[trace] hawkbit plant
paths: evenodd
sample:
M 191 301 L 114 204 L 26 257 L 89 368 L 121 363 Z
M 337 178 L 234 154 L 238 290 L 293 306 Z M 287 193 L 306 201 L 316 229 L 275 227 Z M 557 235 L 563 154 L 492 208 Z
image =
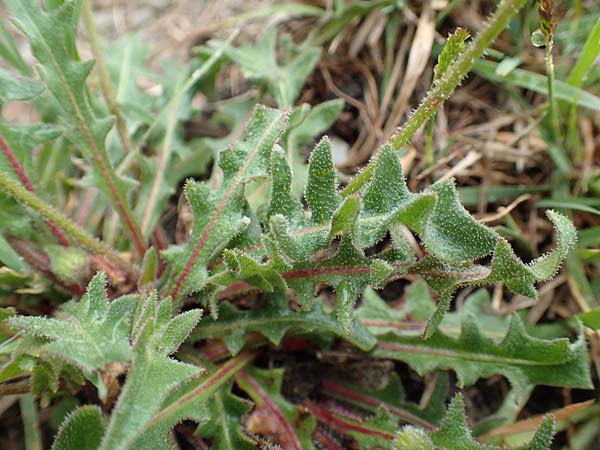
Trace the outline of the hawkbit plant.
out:
M 91 93 L 87 83 L 94 63 L 80 61 L 74 44 L 81 1 L 47 5 L 9 0 L 10 17 L 31 45 L 39 78 L 33 75 L 15 52 L 5 52 L 21 75 L 1 71 L 2 101 L 29 100 L 40 111 L 41 124 L 19 125 L 0 121 L 0 202 L 21 226 L 1 222 L 0 257 L 14 289 L 27 286 L 36 271 L 53 285 L 52 297 L 61 300 L 52 315 L 39 314 L 34 305 L 0 309 L 6 329 L 0 349 L 0 386 L 30 392 L 45 404 L 88 383 L 95 387 L 99 401 L 76 408 L 65 417 L 52 446 L 57 450 L 173 449 L 173 427 L 185 420 L 197 423 L 196 435 L 212 439 L 216 449 L 253 449 L 260 436 L 272 436 L 283 449 L 310 449 L 320 434 L 317 422 L 355 440 L 361 448 L 430 449 L 497 448 L 477 442 L 466 424 L 462 396 L 457 393 L 444 413 L 448 370 L 455 371 L 460 387 L 493 375 L 505 375 L 521 402 L 531 386 L 540 384 L 585 388 L 591 386 L 584 335 L 579 329 L 575 340 L 534 338 L 517 313 L 509 318 L 486 317 L 487 291 L 475 291 L 460 312 L 448 312 L 457 289 L 502 283 L 514 293 L 537 298 L 535 283 L 552 278 L 577 239 L 570 219 L 552 210 L 546 214 L 555 227 L 555 249 L 526 264 L 517 257 L 507 240 L 473 218 L 461 204 L 453 180 L 437 182 L 417 193 L 407 189 L 398 151 L 448 96 L 525 1 L 504 0 L 486 27 L 466 46 L 467 32 L 454 33 L 440 56 L 432 89 L 407 124 L 345 189 L 340 188 L 330 140 L 324 136 L 313 148 L 306 168 L 299 159 L 299 148 L 329 126 L 342 109 L 339 100 L 315 107 L 293 107 L 304 80 L 318 60 L 318 48 L 286 45 L 289 60 L 280 66 L 275 61 L 275 33 L 270 33 L 256 49 L 232 48 L 230 41 L 214 43 L 212 56 L 186 80 L 180 78 L 154 119 L 111 98 L 106 104 Z M 264 84 L 281 109 L 258 105 L 252 109 L 239 137 L 219 152 L 209 181 L 186 180 L 183 192 L 192 217 L 189 235 L 177 245 L 166 245 L 156 225 L 169 195 L 180 180 L 169 178 L 169 170 L 188 164 L 191 151 L 172 134 L 190 112 L 181 109 L 195 83 L 227 60 L 240 64 L 250 79 Z M 283 369 L 263 369 L 252 363 L 267 345 L 278 347 L 296 336 L 326 347 L 343 340 L 350 351 L 366 358 L 404 361 L 422 376 L 438 371 L 439 381 L 427 406 L 405 402 L 399 381 L 393 377 L 382 392 L 323 382 L 324 394 L 351 401 L 375 415 L 363 422 L 330 412 L 315 402 L 294 403 L 281 394 Z M 406 274 L 423 279 L 410 287 L 409 304 L 402 310 L 391 308 L 373 291 Z M 525 449 L 549 449 L 555 426 L 548 416 Z M 42 177 L 44 160 L 68 174 L 70 189 Z M 76 220 L 51 203 L 66 204 L 66 195 L 88 205 Z M 336 292 L 333 311 L 318 294 L 324 284 Z M 100 66 L 105 97 L 113 96 L 106 64 Z M 260 299 L 256 307 L 242 309 L 234 300 L 254 296 Z M 410 315 L 422 325 L 407 333 L 398 328 Z M 155 112 L 156 104 L 132 87 L 139 103 Z M 151 157 L 139 151 L 147 144 L 165 151 Z M 121 228 L 128 239 L 99 240 L 97 235 L 118 235 Z M 84 6 L 87 27 L 96 40 L 88 4 Z M 496 326 L 495 338 L 485 333 L 483 318 Z M 89 202 L 96 204 L 102 221 L 90 214 Z M 31 148 L 41 145 L 44 151 L 36 162 Z M 412 235 L 422 251 L 410 244 L 406 235 Z M 72 151 L 76 167 L 64 157 Z M 255 65 L 264 60 L 271 71 Z M 429 288 L 439 294 L 434 303 Z

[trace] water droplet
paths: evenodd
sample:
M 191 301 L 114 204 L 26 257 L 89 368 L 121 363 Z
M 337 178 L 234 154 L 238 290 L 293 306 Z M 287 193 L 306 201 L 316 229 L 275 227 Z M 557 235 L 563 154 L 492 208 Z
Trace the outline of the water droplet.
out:
M 532 44 L 536 47 L 544 47 L 546 44 L 546 39 L 544 34 L 540 29 L 536 29 L 531 35 L 531 40 Z

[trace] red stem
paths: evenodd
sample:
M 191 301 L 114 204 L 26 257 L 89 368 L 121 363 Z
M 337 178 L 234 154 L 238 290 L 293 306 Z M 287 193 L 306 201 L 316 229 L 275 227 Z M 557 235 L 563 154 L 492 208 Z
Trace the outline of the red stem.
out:
M 327 275 L 357 275 L 369 273 L 371 269 L 370 266 L 337 266 L 333 267 L 328 267 L 294 270 L 282 273 L 282 277 L 287 280 L 292 280 L 300 278 L 306 278 Z M 259 293 L 260 289 L 244 281 L 236 281 L 222 290 L 218 298 L 222 300 L 226 298 L 230 298 L 256 291 Z M 397 264 L 393 267 L 407 266 L 407 264 Z
M 155 226 L 155 228 L 152 234 L 152 243 L 158 254 L 158 265 L 157 278 L 160 278 L 164 272 L 166 268 L 166 263 L 163 257 L 161 252 L 169 246 L 169 243 L 165 231 L 160 223 Z
M 342 448 L 327 434 L 324 431 L 317 429 L 314 434 L 315 439 L 322 445 L 324 449 L 329 450 L 342 450 Z
M 5 156 L 11 165 L 17 176 L 26 189 L 35 194 L 35 188 L 27 176 L 23 167 L 18 160 L 12 150 L 2 136 L 0 136 L 0 146 Z M 60 244 L 66 247 L 69 247 L 69 241 L 61 229 L 53 222 L 47 219 L 43 219 L 45 221 Z
M 345 387 L 325 381 L 322 385 L 323 390 L 327 393 L 337 394 L 340 398 L 345 398 L 377 408 L 378 407 L 383 407 L 393 414 L 408 422 L 416 424 L 428 429 L 434 430 L 435 426 L 416 416 L 392 405 L 385 403 L 381 401 L 359 393 Z
M 225 344 L 221 341 L 211 341 L 205 346 L 204 346 L 200 352 L 203 357 L 213 362 L 215 362 L 231 356 L 231 354 Z M 260 346 L 267 341 L 258 333 L 252 333 L 247 336 L 244 344 L 244 348 L 254 348 L 251 346 Z
M 296 450 L 302 450 L 302 446 L 294 429 L 284 415 L 271 398 L 249 374 L 242 369 L 236 376 L 236 379 L 242 379 L 245 384 L 249 385 L 254 392 L 254 394 L 258 396 L 265 406 L 272 412 L 276 419 L 285 431 L 290 442 Z M 254 399 L 257 404 L 258 404 L 258 400 Z
M 336 267 L 327 267 L 297 270 L 284 273 L 283 276 L 286 279 L 294 279 L 325 275 L 355 275 L 369 273 L 371 269 L 370 266 L 340 266 Z
M 145 255 L 146 249 L 146 244 L 140 229 L 133 216 L 133 214 L 127 200 L 122 197 L 115 183 L 116 176 L 111 165 L 104 160 L 100 151 L 88 129 L 84 127 L 83 131 L 92 149 L 94 161 L 100 170 L 112 197 L 113 203 L 117 210 L 118 210 L 128 229 L 134 242 L 134 247 L 141 259 Z
M 352 423 L 347 420 L 337 416 L 325 409 L 312 402 L 307 400 L 302 404 L 309 412 L 315 416 L 317 420 L 342 433 L 347 434 L 350 432 L 356 432 L 361 434 L 379 437 L 390 441 L 394 439 L 394 435 L 378 430 L 371 429 L 356 423 Z

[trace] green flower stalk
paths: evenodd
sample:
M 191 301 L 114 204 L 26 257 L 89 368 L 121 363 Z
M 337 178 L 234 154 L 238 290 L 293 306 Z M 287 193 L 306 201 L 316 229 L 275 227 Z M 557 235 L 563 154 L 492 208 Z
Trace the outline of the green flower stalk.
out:
M 6 172 L 0 170 L 0 189 L 4 191 L 21 203 L 33 209 L 49 222 L 54 224 L 84 247 L 97 254 L 104 256 L 119 265 L 119 267 L 131 270 L 131 265 L 127 262 L 109 247 L 95 238 L 84 229 L 72 222 L 69 218 L 39 197 L 34 193 L 28 190 Z
M 468 73 L 476 61 L 480 58 L 495 39 L 506 27 L 511 20 L 525 4 L 526 0 L 504 0 L 482 30 L 456 59 L 454 64 L 448 66 L 444 73 L 436 80 L 425 98 L 405 124 L 389 139 L 389 144 L 398 150 L 406 145 L 422 125 L 434 115 L 437 110 L 450 96 Z M 372 160 L 360 174 L 342 191 L 342 196 L 347 197 L 358 191 L 372 176 L 376 160 Z

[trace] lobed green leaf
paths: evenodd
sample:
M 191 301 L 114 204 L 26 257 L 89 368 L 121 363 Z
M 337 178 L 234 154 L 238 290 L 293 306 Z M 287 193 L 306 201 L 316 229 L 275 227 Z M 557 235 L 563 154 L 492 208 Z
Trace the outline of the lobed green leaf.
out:
M 504 375 L 522 393 L 529 384 L 538 384 L 577 387 L 587 389 L 592 386 L 588 365 L 585 338 L 580 332 L 576 342 L 570 342 L 568 338 L 545 340 L 532 337 L 526 332 L 523 324 L 518 315 L 513 315 L 506 334 L 499 344 L 484 335 L 476 321 L 476 317 L 467 316 L 463 320 L 461 334 L 458 338 L 451 337 L 438 330 L 426 341 L 419 337 L 390 333 L 379 337 L 379 341 L 373 352 L 374 356 L 394 359 L 405 361 L 422 376 L 438 369 L 450 369 L 455 371 L 461 385 L 473 384 L 477 379 L 497 374 Z
M 474 439 L 468 426 L 465 415 L 463 398 L 461 394 L 457 394 L 452 400 L 450 404 L 444 421 L 439 429 L 429 434 L 430 443 L 437 449 L 448 450 L 460 449 L 471 450 L 499 450 L 502 448 L 494 446 L 481 444 Z M 541 424 L 532 440 L 529 444 L 513 449 L 516 450 L 549 450 L 554 433 L 554 419 L 549 415 Z M 407 431 L 403 430 L 399 434 L 401 435 Z
M 26 78 L 18 77 L 3 69 L 0 69 L 0 106 L 6 102 L 15 101 L 21 101 L 33 99 L 42 93 L 44 89 L 43 84 L 37 80 Z
M 286 113 L 258 106 L 254 111 L 240 140 L 221 154 L 219 165 L 224 175 L 219 187 L 215 190 L 204 184 L 188 182 L 185 188 L 186 197 L 194 213 L 194 224 L 191 238 L 185 246 L 170 248 L 162 253 L 172 268 L 172 279 L 168 289 L 172 297 L 177 300 L 182 296 L 203 289 L 208 279 L 207 267 L 211 259 L 235 236 L 248 226 L 249 219 L 243 215 L 245 205 L 244 192 L 245 185 L 251 180 L 267 176 L 270 163 L 271 149 L 285 126 Z
M 54 9 L 45 12 L 37 2 L 24 2 L 9 0 L 8 4 L 15 24 L 28 39 L 33 53 L 40 64 L 38 68 L 41 77 L 60 110 L 60 127 L 64 135 L 87 159 L 90 179 L 112 202 L 130 233 L 138 253 L 144 253 L 145 243 L 138 226 L 134 221 L 132 211 L 127 198 L 127 192 L 133 185 L 132 180 L 117 175 L 114 170 L 105 145 L 106 138 L 113 125 L 113 117 L 97 117 L 90 104 L 86 81 L 93 67 L 93 61 L 81 62 L 77 55 L 75 41 L 80 6 L 80 2 L 69 1 Z
M 63 422 L 52 446 L 52 450 L 98 450 L 101 441 L 105 426 L 101 410 L 96 406 L 86 405 L 79 408 L 68 415 Z
M 270 195 L 265 206 L 266 214 L 261 225 L 254 216 L 244 238 L 249 247 L 245 251 L 237 248 L 224 250 L 222 263 L 214 266 L 212 276 L 206 264 L 197 266 L 201 276 L 196 276 L 193 268 L 187 272 L 183 269 L 181 279 L 188 273 L 198 289 L 209 286 L 208 292 L 217 287 L 227 294 L 234 293 L 236 287 L 247 289 L 246 283 L 260 291 L 287 293 L 291 288 L 304 310 L 309 309 L 320 285 L 325 284 L 336 290 L 339 322 L 350 334 L 355 300 L 368 284 L 382 288 L 392 277 L 402 274 L 419 274 L 441 294 L 437 309 L 433 313 L 423 336 L 432 337 L 449 307 L 453 293 L 460 287 L 504 282 L 511 291 L 536 298 L 535 283 L 546 279 L 556 271 L 574 243 L 575 231 L 569 220 L 553 212 L 548 213 L 557 230 L 557 246 L 554 251 L 527 265 L 516 256 L 507 242 L 492 230 L 477 222 L 462 206 L 452 181 L 439 182 L 419 193 L 410 192 L 405 183 L 398 155 L 390 146 L 383 146 L 374 165 L 372 179 L 357 195 L 342 200 L 337 188 L 337 177 L 328 140 L 324 139 L 317 144 L 310 157 L 305 195 L 307 210 L 292 194 L 292 174 L 282 150 L 272 144 L 261 153 L 263 164 L 269 158 Z M 401 233 L 401 227 L 407 228 L 418 236 L 427 252 L 419 261 Z M 217 207 L 206 208 L 199 198 L 189 197 L 194 214 L 206 221 Z M 392 246 L 372 256 L 366 256 L 364 251 L 385 239 L 389 232 Z M 224 181 L 244 177 L 235 171 L 244 167 L 240 158 L 224 176 Z M 476 265 L 473 260 L 489 256 L 493 258 L 490 266 Z M 238 216 L 220 227 L 219 232 L 241 220 L 241 209 L 237 209 Z M 175 259 L 175 252 L 166 259 L 181 267 L 186 258 Z M 204 231 L 199 243 L 203 245 L 214 235 Z M 202 184 L 203 199 L 210 198 L 213 192 Z M 204 255 L 197 245 L 193 251 L 190 244 L 185 252 Z M 255 125 L 267 133 L 267 121 Z M 216 255 L 218 248 L 211 246 L 211 255 Z M 231 159 L 233 154 L 229 151 L 223 155 Z
M 285 37 L 280 41 L 284 50 L 283 65 L 278 65 L 276 57 L 276 40 L 277 32 L 276 28 L 271 28 L 257 44 L 248 44 L 238 48 L 225 46 L 219 41 L 211 41 L 212 46 L 223 50 L 226 56 L 241 67 L 245 76 L 251 80 L 265 83 L 269 91 L 275 98 L 277 105 L 281 108 L 291 106 L 298 97 L 307 77 L 312 71 L 320 56 L 320 52 L 318 48 L 306 45 L 295 47 L 290 37 Z
M 124 296 L 109 303 L 105 287 L 106 275 L 101 271 L 91 281 L 86 292 L 79 302 L 65 303 L 55 318 L 32 316 L 12 316 L 7 321 L 9 326 L 30 335 L 45 338 L 48 342 L 41 345 L 40 351 L 68 362 L 80 368 L 86 376 L 96 383 L 102 383 L 97 377 L 97 371 L 110 362 L 128 362 L 132 356 L 129 337 L 136 300 L 136 296 Z
M 230 381 L 254 356 L 250 353 L 245 353 L 231 359 L 221 366 L 216 368 L 201 378 L 193 378 L 173 389 L 162 402 L 159 409 L 150 420 L 145 423 L 143 428 L 138 434 L 128 448 L 132 450 L 162 450 L 168 447 L 168 440 L 169 434 L 173 427 L 184 420 L 192 420 L 198 423 L 206 423 L 210 417 L 206 404 L 210 397 Z
M 252 332 L 259 332 L 275 345 L 279 345 L 284 336 L 299 332 L 308 333 L 317 331 L 321 334 L 331 334 L 347 340 L 360 349 L 368 351 L 375 345 L 375 339 L 356 319 L 353 324 L 353 333 L 349 336 L 332 315 L 324 311 L 322 304 L 316 304 L 312 310 L 308 311 L 294 312 L 288 307 L 289 300 L 281 295 L 272 295 L 264 298 L 261 306 L 248 311 L 243 311 L 226 302 L 221 306 L 218 321 L 202 321 L 194 332 L 194 338 L 222 338 L 227 347 L 232 354 L 236 354 L 242 349 L 247 335 Z
M 175 351 L 200 320 L 201 310 L 192 310 L 171 318 L 171 299 L 158 302 L 155 295 L 147 295 L 138 309 L 134 323 L 134 337 L 133 355 L 126 382 L 113 411 L 99 450 L 127 450 L 132 448 L 134 442 L 143 434 L 150 423 L 159 412 L 164 401 L 169 393 L 190 379 L 200 374 L 202 368 L 174 360 L 167 355 Z
M 230 392 L 232 383 L 228 383 L 220 389 L 211 397 L 206 406 L 206 410 L 210 413 L 210 418 L 204 423 L 200 425 L 196 431 L 198 435 L 213 438 L 216 450 L 250 450 L 255 448 L 256 442 L 245 433 L 241 424 L 242 417 L 252 409 L 252 405 L 247 401 L 235 395 Z

